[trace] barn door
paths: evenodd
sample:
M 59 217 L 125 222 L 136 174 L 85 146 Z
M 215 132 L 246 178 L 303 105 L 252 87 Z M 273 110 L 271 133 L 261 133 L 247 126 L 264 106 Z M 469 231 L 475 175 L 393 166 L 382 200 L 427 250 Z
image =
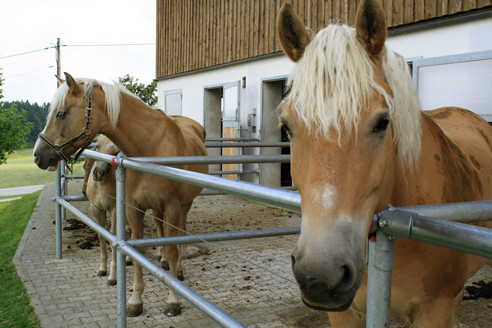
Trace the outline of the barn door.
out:
M 240 126 L 240 81 L 236 81 L 224 85 L 223 90 L 223 95 L 222 130 L 222 138 L 236 138 L 238 130 Z M 237 155 L 237 148 L 223 148 L 223 156 L 233 155 Z M 224 164 L 221 170 L 228 171 L 237 171 L 237 164 Z M 228 174 L 222 176 L 227 178 L 234 179 L 238 178 L 236 174 Z

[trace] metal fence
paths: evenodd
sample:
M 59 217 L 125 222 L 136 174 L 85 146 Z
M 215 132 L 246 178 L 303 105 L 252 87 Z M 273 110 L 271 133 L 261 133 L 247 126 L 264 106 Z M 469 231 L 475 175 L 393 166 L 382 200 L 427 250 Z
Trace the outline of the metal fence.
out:
M 61 258 L 61 216 L 62 208 L 68 210 L 111 243 L 113 248 L 118 252 L 117 265 L 118 327 L 126 327 L 126 278 L 125 255 L 131 258 L 187 301 L 208 316 L 222 327 L 244 327 L 242 324 L 205 299 L 137 251 L 135 247 L 144 247 L 212 241 L 296 234 L 300 231 L 299 227 L 205 234 L 194 236 L 168 237 L 125 241 L 125 189 L 126 169 L 131 169 L 191 184 L 294 211 L 300 213 L 300 195 L 295 192 L 216 177 L 161 165 L 221 163 L 229 161 L 253 160 L 245 156 L 216 158 L 210 157 L 176 158 L 127 158 L 110 156 L 87 150 L 83 153 L 88 157 L 113 164 L 117 171 L 117 232 L 115 236 L 71 205 L 70 201 L 84 199 L 79 196 L 63 196 L 61 184 L 62 177 L 60 165 L 56 175 L 57 196 L 56 200 L 56 214 L 57 258 Z M 487 257 L 492 258 L 492 230 L 460 223 L 492 220 L 492 201 L 398 208 L 390 208 L 374 216 L 377 239 L 369 244 L 367 327 L 383 327 L 389 323 L 390 308 L 391 272 L 393 265 L 394 236 L 415 239 Z M 257 156 L 256 160 L 271 161 L 286 160 L 272 157 L 268 159 Z

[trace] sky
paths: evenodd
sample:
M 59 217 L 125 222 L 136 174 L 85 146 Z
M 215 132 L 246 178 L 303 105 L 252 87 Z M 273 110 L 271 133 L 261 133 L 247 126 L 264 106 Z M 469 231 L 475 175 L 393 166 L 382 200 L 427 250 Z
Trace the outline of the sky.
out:
M 0 0 L 0 68 L 3 74 L 3 101 L 27 101 L 40 104 L 50 102 L 56 90 L 56 51 L 55 47 L 58 37 L 61 43 L 61 72 L 67 72 L 76 77 L 93 78 L 106 82 L 116 81 L 128 73 L 144 84 L 150 84 L 155 77 L 156 0 Z M 146 44 L 127 46 L 112 46 L 118 44 Z

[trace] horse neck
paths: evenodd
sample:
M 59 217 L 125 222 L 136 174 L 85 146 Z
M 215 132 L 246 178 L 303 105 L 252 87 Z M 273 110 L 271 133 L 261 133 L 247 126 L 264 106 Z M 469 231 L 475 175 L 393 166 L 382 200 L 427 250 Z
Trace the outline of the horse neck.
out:
M 107 127 L 102 133 L 109 137 L 121 150 L 125 155 L 130 157 L 151 156 L 157 155 L 159 151 L 158 146 L 162 141 L 165 132 L 171 130 L 174 124 L 170 118 L 162 112 L 153 109 L 134 97 L 126 94 L 122 93 L 121 98 L 121 106 L 117 125 L 115 128 Z
M 420 158 L 412 168 L 404 170 L 400 165 L 396 165 L 395 172 L 395 180 L 391 202 L 393 206 L 421 205 L 426 204 L 433 204 L 445 202 L 443 198 L 443 185 L 442 180 L 445 179 L 445 173 L 441 165 L 436 164 L 437 158 L 442 158 L 441 144 L 443 139 L 450 141 L 449 139 L 438 125 L 425 114 L 421 112 L 421 123 L 422 133 L 421 142 L 422 146 Z

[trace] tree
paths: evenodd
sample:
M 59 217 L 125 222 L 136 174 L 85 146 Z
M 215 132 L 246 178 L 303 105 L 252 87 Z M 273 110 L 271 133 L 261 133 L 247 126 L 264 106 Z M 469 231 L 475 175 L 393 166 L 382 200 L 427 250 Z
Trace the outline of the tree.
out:
M 119 82 L 124 85 L 127 89 L 136 95 L 141 98 L 141 100 L 148 104 L 149 106 L 153 106 L 157 104 L 157 84 L 155 80 L 151 84 L 147 85 L 137 82 L 139 80 L 127 74 L 123 78 L 119 78 Z
M 32 127 L 32 123 L 27 121 L 27 115 L 25 111 L 17 108 L 17 105 L 13 105 L 9 108 L 3 108 L 3 88 L 2 90 L 3 82 L 3 74 L 0 70 L 0 165 L 6 163 L 7 157 L 10 154 L 16 149 L 21 149 L 24 145 L 27 137 Z
M 49 104 L 43 103 L 45 104 L 40 105 L 36 102 L 31 104 L 29 101 L 12 101 L 14 102 L 5 101 L 1 107 L 5 108 L 9 108 L 15 105 L 22 110 L 26 111 L 27 117 L 27 121 L 32 122 L 33 126 L 28 137 L 27 138 L 26 143 L 27 147 L 33 147 L 38 137 L 38 135 L 43 129 L 46 123 L 46 118 L 49 108 Z

